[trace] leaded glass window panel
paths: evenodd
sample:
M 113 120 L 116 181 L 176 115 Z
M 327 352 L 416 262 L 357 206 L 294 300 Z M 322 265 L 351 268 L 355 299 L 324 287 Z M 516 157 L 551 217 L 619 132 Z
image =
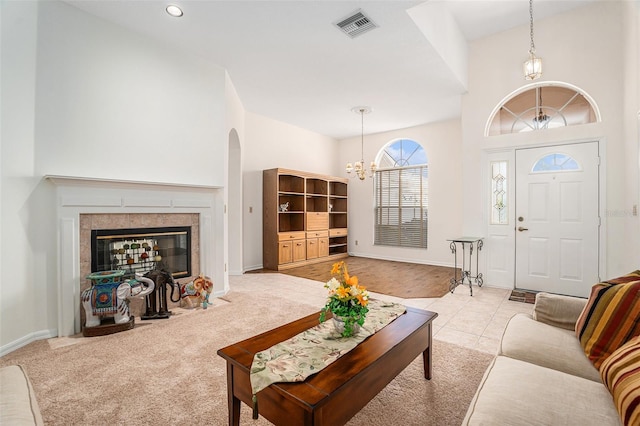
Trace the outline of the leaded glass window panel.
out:
M 508 201 L 507 197 L 508 193 L 507 188 L 507 161 L 497 161 L 491 163 L 491 224 L 508 224 Z

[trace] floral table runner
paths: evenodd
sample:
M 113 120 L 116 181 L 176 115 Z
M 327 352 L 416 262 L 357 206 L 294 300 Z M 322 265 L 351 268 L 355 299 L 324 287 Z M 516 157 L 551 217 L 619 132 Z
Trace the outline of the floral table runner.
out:
M 356 335 L 346 338 L 337 333 L 331 320 L 322 323 L 268 349 L 255 354 L 250 372 L 250 379 L 253 393 L 254 413 L 254 418 L 257 418 L 257 403 L 256 394 L 261 390 L 276 382 L 302 382 L 309 376 L 318 372 L 354 348 L 361 342 L 387 325 L 406 311 L 404 305 L 376 300 L 370 300 L 368 312 L 364 324 Z

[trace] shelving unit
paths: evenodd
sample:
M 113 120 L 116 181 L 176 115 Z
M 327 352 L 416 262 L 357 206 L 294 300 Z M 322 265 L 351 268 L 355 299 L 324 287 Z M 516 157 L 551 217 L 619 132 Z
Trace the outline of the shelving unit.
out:
M 347 238 L 346 236 L 344 237 L 336 237 L 330 238 L 329 249 L 329 254 L 341 254 L 346 252 L 347 246 Z
M 263 170 L 263 266 L 268 269 L 279 270 L 348 256 L 347 247 L 348 188 L 347 179 L 286 169 L 277 169 Z
M 348 203 L 347 194 L 348 191 L 347 184 L 343 182 L 330 182 L 329 205 L 329 225 L 330 229 L 329 242 L 329 255 L 347 254 L 347 207 Z

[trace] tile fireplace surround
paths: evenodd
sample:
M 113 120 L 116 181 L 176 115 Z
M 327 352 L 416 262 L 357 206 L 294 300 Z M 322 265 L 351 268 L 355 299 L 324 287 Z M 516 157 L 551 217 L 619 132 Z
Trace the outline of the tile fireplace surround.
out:
M 92 229 L 113 229 L 172 226 L 191 226 L 192 270 L 194 274 L 203 273 L 214 279 L 214 297 L 228 292 L 228 281 L 224 268 L 223 189 L 217 187 L 182 185 L 55 176 L 47 176 L 48 180 L 56 185 L 58 240 L 58 336 L 69 336 L 80 332 L 82 318 L 80 306 L 80 292 L 89 285 L 85 278 L 91 271 L 91 248 L 90 235 Z M 181 283 L 189 280 L 180 278 Z
M 111 230 L 133 228 L 150 228 L 180 226 L 191 227 L 191 272 L 197 276 L 200 271 L 199 250 L 200 252 L 199 229 L 200 215 L 195 213 L 140 213 L 122 214 L 116 213 L 114 214 L 80 214 L 79 222 L 80 226 L 80 293 L 90 286 L 89 280 L 82 279 L 92 272 L 91 269 L 91 231 L 107 229 Z M 137 316 L 143 315 L 145 306 L 143 299 L 132 299 L 130 307 L 132 313 Z M 189 282 L 194 276 L 175 280 L 182 284 Z M 84 322 L 84 316 L 81 308 L 81 317 Z

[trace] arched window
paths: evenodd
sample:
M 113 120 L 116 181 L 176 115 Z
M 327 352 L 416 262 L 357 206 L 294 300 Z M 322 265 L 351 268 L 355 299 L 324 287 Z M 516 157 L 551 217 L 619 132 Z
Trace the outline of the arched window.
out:
M 413 140 L 407 139 L 399 139 L 388 144 L 381 152 L 379 156 L 378 165 L 381 168 L 402 167 L 406 166 L 427 164 L 426 153 L 420 144 Z
M 555 82 L 548 82 L 528 86 L 510 95 L 497 106 L 488 123 L 485 136 L 544 130 L 559 127 L 578 125 L 600 121 L 599 113 L 594 103 L 587 94 L 568 84 Z
M 426 152 L 418 142 L 408 139 L 399 139 L 390 142 L 379 152 L 377 160 L 377 170 L 375 176 L 375 238 L 374 243 L 377 245 L 427 248 L 428 176 L 428 168 Z
M 552 153 L 540 158 L 534 165 L 532 169 L 532 173 L 558 172 L 559 171 L 577 171 L 581 169 L 576 160 L 566 154 L 558 153 Z

